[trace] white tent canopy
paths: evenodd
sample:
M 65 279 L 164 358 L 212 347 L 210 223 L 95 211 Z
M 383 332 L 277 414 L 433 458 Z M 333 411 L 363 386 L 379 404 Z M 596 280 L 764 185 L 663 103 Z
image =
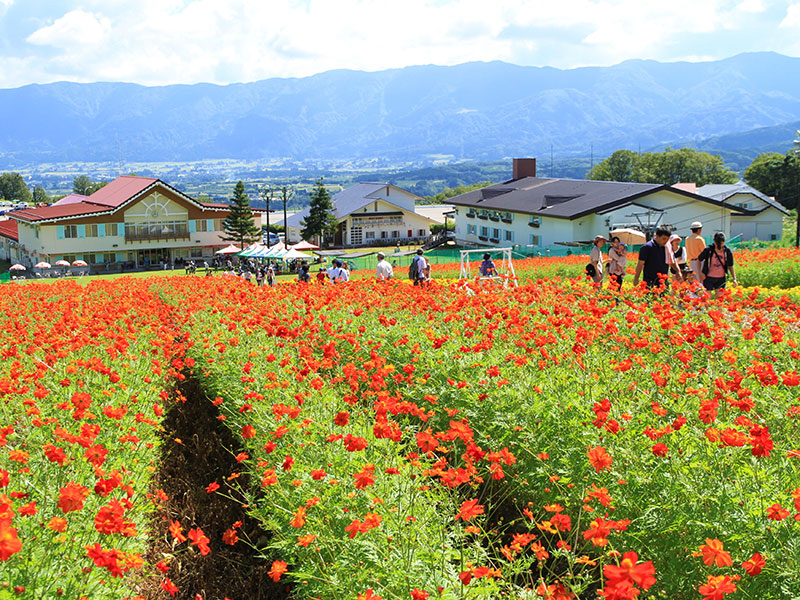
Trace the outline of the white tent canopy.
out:
M 293 248 L 282 254 L 281 258 L 284 260 L 301 259 L 306 259 L 310 258 L 310 256 Z
M 240 248 L 230 243 L 230 245 L 217 251 L 216 250 L 216 254 L 220 255 L 237 254 L 242 250 Z

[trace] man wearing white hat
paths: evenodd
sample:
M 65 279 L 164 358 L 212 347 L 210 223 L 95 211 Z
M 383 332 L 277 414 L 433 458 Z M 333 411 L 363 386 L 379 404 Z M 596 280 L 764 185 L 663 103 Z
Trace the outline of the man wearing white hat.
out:
M 698 258 L 701 252 L 705 249 L 706 245 L 704 238 L 701 236 L 702 228 L 702 222 L 696 221 L 689 226 L 692 232 L 685 240 L 686 258 L 693 274 L 697 281 L 701 281 L 700 272 L 700 264 Z

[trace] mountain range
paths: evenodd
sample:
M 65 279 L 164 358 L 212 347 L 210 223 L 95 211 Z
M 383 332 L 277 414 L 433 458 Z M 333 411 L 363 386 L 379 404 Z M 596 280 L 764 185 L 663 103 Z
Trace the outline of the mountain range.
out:
M 0 90 L 0 166 L 32 162 L 96 161 L 188 161 L 209 158 L 272 159 L 360 159 L 415 160 L 446 157 L 456 160 L 494 160 L 511 156 L 549 156 L 552 149 L 559 156 L 603 156 L 619 148 L 648 149 L 672 145 L 705 145 L 709 148 L 743 132 L 775 127 L 784 133 L 800 116 L 800 59 L 773 53 L 748 53 L 717 61 L 664 63 L 634 59 L 614 66 L 565 69 L 517 66 L 501 62 L 469 63 L 453 66 L 417 66 L 374 72 L 335 70 L 304 78 L 279 78 L 229 85 L 198 84 L 149 87 L 127 83 L 52 83 Z

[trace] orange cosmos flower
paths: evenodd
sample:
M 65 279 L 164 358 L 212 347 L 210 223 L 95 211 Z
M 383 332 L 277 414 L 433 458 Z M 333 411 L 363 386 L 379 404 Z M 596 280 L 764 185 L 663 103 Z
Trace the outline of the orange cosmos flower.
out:
M 479 504 L 478 503 L 478 499 L 474 499 L 463 502 L 455 518 L 455 520 L 461 519 L 464 521 L 468 521 L 477 516 L 484 513 L 484 506 Z
M 312 534 L 302 536 L 298 536 L 298 546 L 307 547 L 316 540 L 316 535 Z
M 607 452 L 605 448 L 599 446 L 593 448 L 588 451 L 587 455 L 591 464 L 598 473 L 609 468 L 613 461 L 612 457 Z
M 703 562 L 707 565 L 715 565 L 719 567 L 728 566 L 732 566 L 732 560 L 730 555 L 723 547 L 723 543 L 718 539 L 714 539 L 706 538 L 706 545 L 701 545 L 699 548 L 703 555 Z
M 723 600 L 725 594 L 729 594 L 734 592 L 738 589 L 729 575 L 715 576 L 709 575 L 706 583 L 700 586 L 698 590 L 703 596 L 703 600 Z
M 89 493 L 88 489 L 81 485 L 70 481 L 65 487 L 60 488 L 60 495 L 58 505 L 62 512 L 66 513 L 79 510 L 83 508 L 84 502 Z
M 291 527 L 297 528 L 301 528 L 305 525 L 306 521 L 306 507 L 300 506 L 296 511 L 293 518 L 289 523 Z
M 278 582 L 283 574 L 287 572 L 287 563 L 283 561 L 277 560 L 272 563 L 272 564 L 268 574 L 274 582 Z
M 20 551 L 22 547 L 22 541 L 18 538 L 16 529 L 10 525 L 10 523 L 4 521 L 0 523 L 0 561 L 6 562 L 12 555 Z
M 748 575 L 753 576 L 760 574 L 763 568 L 766 564 L 765 560 L 760 553 L 754 553 L 750 560 L 742 562 L 742 566 Z

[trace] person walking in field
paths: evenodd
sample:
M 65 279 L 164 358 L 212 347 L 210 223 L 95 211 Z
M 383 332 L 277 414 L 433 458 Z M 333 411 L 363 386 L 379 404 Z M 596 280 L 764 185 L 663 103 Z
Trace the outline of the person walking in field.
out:
M 379 280 L 387 280 L 392 279 L 393 275 L 393 267 L 389 262 L 385 260 L 385 255 L 380 251 L 377 255 L 378 262 L 376 266 L 376 275 Z
M 650 289 L 656 288 L 667 283 L 668 274 L 670 269 L 667 259 L 667 251 L 666 247 L 671 233 L 668 229 L 658 228 L 653 238 L 641 247 L 632 286 L 637 287 L 641 277 Z
M 720 290 L 726 287 L 728 273 L 730 273 L 733 283 L 737 283 L 734 266 L 734 259 L 731 249 L 724 245 L 726 239 L 724 233 L 718 232 L 713 236 L 714 243 L 706 247 L 700 254 L 698 258 L 701 270 L 701 281 L 706 290 L 713 291 L 718 295 Z
M 705 240 L 702 236 L 702 222 L 696 221 L 691 224 L 690 228 L 692 233 L 686 238 L 685 243 L 686 260 L 690 270 L 695 280 L 701 281 L 701 275 L 698 257 L 705 248 L 706 244 Z
M 604 276 L 604 257 L 602 253 L 602 248 L 608 240 L 605 236 L 599 234 L 594 237 L 593 246 L 589 256 L 589 263 L 593 268 L 595 272 L 591 275 L 595 288 L 599 289 L 602 285 L 602 281 Z

